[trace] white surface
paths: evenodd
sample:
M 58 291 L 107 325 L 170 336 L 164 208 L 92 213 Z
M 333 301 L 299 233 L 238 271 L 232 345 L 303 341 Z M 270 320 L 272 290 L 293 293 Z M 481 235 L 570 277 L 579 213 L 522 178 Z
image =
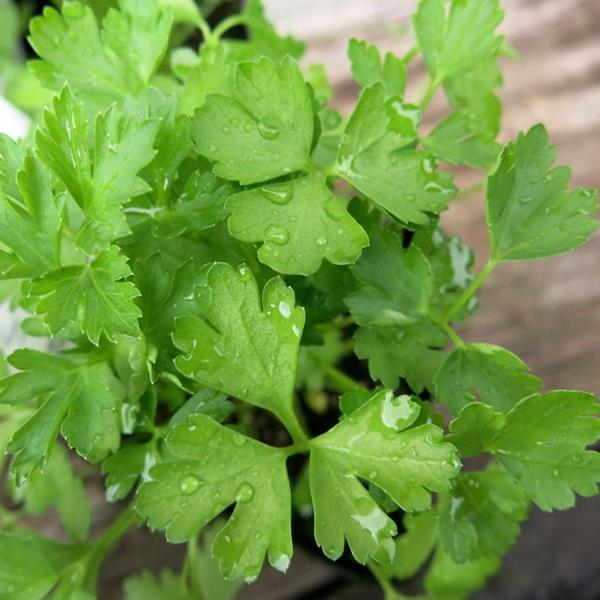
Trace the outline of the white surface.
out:
M 29 121 L 26 116 L 0 96 L 0 133 L 4 133 L 13 138 L 18 138 L 23 137 L 27 133 Z

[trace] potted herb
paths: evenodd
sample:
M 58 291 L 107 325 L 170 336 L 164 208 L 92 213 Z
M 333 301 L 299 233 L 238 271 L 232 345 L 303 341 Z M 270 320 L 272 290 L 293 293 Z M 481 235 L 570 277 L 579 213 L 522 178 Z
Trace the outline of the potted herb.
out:
M 133 526 L 162 530 L 169 542 L 189 544 L 182 572 L 134 575 L 125 584 L 126 598 L 229 598 L 259 576 L 265 561 L 284 573 L 293 559 L 294 540 L 373 573 L 389 600 L 405 598 L 396 585 L 426 569 L 421 598 L 465 598 L 498 569 L 533 504 L 546 511 L 571 508 L 577 495 L 594 496 L 600 476 L 600 455 L 586 448 L 600 437 L 597 400 L 591 393 L 563 390 L 541 393 L 541 381 L 508 349 L 460 337 L 454 326 L 475 312 L 477 291 L 494 270 L 507 261 L 540 259 L 570 251 L 587 241 L 596 228 L 597 193 L 569 186 L 569 169 L 554 166 L 555 152 L 540 124 L 503 146 L 496 142 L 500 120 L 498 59 L 504 40 L 495 32 L 503 16 L 495 0 L 422 0 L 413 18 L 415 46 L 404 58 L 382 53 L 364 41 L 350 40 L 348 54 L 361 94 L 347 119 L 330 106 L 331 90 L 322 67 L 300 67 L 303 43 L 277 34 L 257 0 L 211 27 L 194 3 L 185 1 L 123 0 L 98 15 L 84 3 L 66 2 L 31 19 L 28 39 L 37 56 L 13 81 L 34 80 L 46 90 L 32 113 L 35 129 L 25 142 L 0 137 L 0 274 L 12 284 L 13 303 L 28 314 L 21 325 L 28 334 L 60 341 L 61 351 L 48 353 L 23 347 L 9 356 L 0 383 L 1 443 L 8 453 L 8 499 L 0 535 L 0 595 L 4 598 L 95 598 L 98 569 L 111 547 Z M 459 194 L 447 165 L 467 165 L 482 172 L 490 246 L 485 268 L 473 274 L 473 253 L 456 237 L 445 235 L 438 218 Z M 83 477 L 103 473 L 107 500 L 121 511 L 105 532 L 90 540 L 91 512 Z M 24 526 L 20 516 L 40 514 L 54 505 L 68 539 L 50 539 Z M 430 80 L 420 98 L 406 97 L 407 64 L 422 52 Z M 444 92 L 450 110 L 427 134 L 422 119 L 435 92 Z M 243 25 L 247 38 L 224 37 Z

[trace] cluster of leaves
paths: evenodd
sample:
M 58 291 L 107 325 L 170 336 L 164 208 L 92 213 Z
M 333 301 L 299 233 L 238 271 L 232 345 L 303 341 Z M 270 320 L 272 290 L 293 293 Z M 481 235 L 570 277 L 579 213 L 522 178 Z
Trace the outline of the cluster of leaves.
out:
M 316 544 L 334 561 L 346 550 L 380 580 L 389 599 L 402 598 L 392 583 L 413 577 L 432 556 L 424 582 L 424 599 L 462 599 L 498 568 L 500 556 L 512 545 L 532 502 L 543 510 L 568 509 L 579 495 L 595 495 L 600 477 L 600 455 L 585 449 L 600 437 L 597 399 L 577 390 L 540 393 L 541 383 L 518 357 L 501 347 L 463 341 L 452 327 L 475 311 L 474 294 L 496 266 L 507 261 L 543 258 L 572 250 L 587 241 L 596 228 L 597 199 L 594 190 L 569 189 L 569 169 L 554 166 L 555 152 L 543 127 L 537 125 L 502 148 L 496 141 L 500 120 L 498 59 L 503 49 L 498 0 L 421 0 L 414 18 L 415 48 L 402 58 L 355 39 L 349 45 L 350 66 L 362 92 L 347 120 L 330 106 L 331 90 L 321 67 L 301 68 L 302 43 L 276 33 L 258 0 L 211 29 L 194 3 L 183 0 L 119 0 L 118 4 L 63 2 L 62 13 L 50 7 L 31 21 L 29 42 L 38 55 L 27 71 L 45 90 L 31 136 L 23 142 L 0 136 L 0 276 L 13 283 L 12 301 L 28 313 L 21 326 L 28 335 L 59 339 L 59 353 L 20 349 L 10 356 L 0 383 L 0 443 L 10 455 L 8 487 L 14 508 L 3 508 L 0 538 L 0 595 L 4 598 L 89 598 L 95 595 L 97 570 L 107 550 L 137 521 L 163 531 L 170 542 L 189 542 L 183 573 L 143 574 L 126 582 L 126 598 L 227 598 L 259 575 L 264 561 L 285 572 L 293 556 L 292 518 L 313 520 Z M 463 165 L 484 171 L 490 256 L 480 274 L 472 274 L 472 251 L 440 227 L 439 216 L 459 192 L 443 164 Z M 102 536 L 89 540 L 91 513 L 82 478 L 102 470 L 108 502 L 131 502 Z M 54 506 L 71 542 L 61 544 L 19 527 L 19 514 L 41 514 Z M 428 68 L 429 86 L 417 104 L 405 99 L 408 64 L 420 51 Z M 426 135 L 422 122 L 427 105 L 438 89 L 445 93 L 451 112 Z M 248 28 L 244 41 L 223 37 L 237 24 Z M 204 39 L 198 50 L 181 44 L 198 30 Z M 476 469 L 463 469 L 461 459 L 482 455 Z M 290 456 L 304 456 L 304 468 L 287 465 Z M 82 468 L 67 447 L 92 466 Z

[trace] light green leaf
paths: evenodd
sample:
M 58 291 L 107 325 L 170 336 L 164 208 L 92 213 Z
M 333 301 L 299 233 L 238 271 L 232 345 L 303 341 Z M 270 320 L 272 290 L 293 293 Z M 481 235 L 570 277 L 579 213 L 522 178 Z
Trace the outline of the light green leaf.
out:
M 162 9 L 156 0 L 119 0 L 120 10 L 110 8 L 100 29 L 92 9 L 77 2 L 65 2 L 62 15 L 51 7 L 46 7 L 42 15 L 31 20 L 29 41 L 41 59 L 30 62 L 30 67 L 44 85 L 51 89 L 60 90 L 66 82 L 77 96 L 86 102 L 86 109 L 94 112 L 101 110 L 130 93 L 137 94 L 147 87 L 164 56 L 168 44 L 172 20 L 170 11 Z
M 510 474 L 500 468 L 489 468 L 484 471 L 463 473 L 459 474 L 449 499 L 440 517 L 440 531 L 445 550 L 449 553 L 455 562 L 460 563 L 479 558 L 500 556 L 512 546 L 520 532 L 520 523 L 527 517 L 528 501 L 523 491 L 513 480 Z
M 396 532 L 396 525 L 377 505 L 358 479 L 365 480 L 379 487 L 399 506 L 406 511 L 423 511 L 431 504 L 431 493 L 448 489 L 450 480 L 457 472 L 460 466 L 453 447 L 442 442 L 442 431 L 434 425 L 422 425 L 408 430 L 419 415 L 419 406 L 406 395 L 394 397 L 392 391 L 382 390 L 329 431 L 310 442 L 310 481 L 315 517 L 315 535 L 317 543 L 328 557 L 335 560 L 343 553 L 345 538 L 355 559 L 363 564 L 371 557 L 379 561 L 387 562 L 393 558 L 394 548 L 392 537 Z
M 245 184 L 258 183 L 307 168 L 313 135 L 313 115 L 311 99 L 299 68 L 293 59 L 286 57 L 278 66 L 265 57 L 254 63 L 239 63 L 236 68 L 231 96 L 216 94 L 209 96 L 206 103 L 196 111 L 193 123 L 192 136 L 198 153 L 215 162 L 214 171 L 219 176 Z
M 111 248 L 101 253 L 89 265 L 77 265 L 65 267 L 51 272 L 36 280 L 32 284 L 30 292 L 32 296 L 42 296 L 36 307 L 36 312 L 43 315 L 52 335 L 63 334 L 75 337 L 83 332 L 91 342 L 97 345 L 102 335 L 114 342 L 118 334 L 137 336 L 139 332 L 138 320 L 141 314 L 134 300 L 140 294 L 132 282 L 122 280 L 132 275 L 125 256 L 119 255 L 119 250 L 115 245 Z
M 323 178 L 317 175 L 310 175 L 290 181 L 261 187 L 241 192 L 230 197 L 226 205 L 231 212 L 228 223 L 230 234 L 244 242 L 263 242 L 258 251 L 258 259 L 280 273 L 309 275 L 317 271 L 324 258 L 336 265 L 353 264 L 369 241 L 365 232 L 328 188 Z
M 24 158 L 18 144 L 4 135 L 0 135 L 0 241 L 15 254 L 3 253 L 5 266 L 0 266 L 0 273 L 8 277 L 35 277 L 58 267 L 60 263 L 60 243 L 59 232 L 62 220 L 63 199 L 54 195 L 49 172 L 43 164 L 29 151 Z
M 0 597 L 6 600 L 42 600 L 60 579 L 63 570 L 80 558 L 83 551 L 82 547 L 62 545 L 43 538 L 33 533 L 24 531 L 6 532 L 0 532 Z
M 153 147 L 158 127 L 158 120 L 148 117 L 150 95 L 143 95 L 138 102 L 129 101 L 126 112 L 114 106 L 98 116 L 95 123 L 93 150 L 88 148 L 88 124 L 79 105 L 67 87 L 53 101 L 53 111 L 45 114 L 45 128 L 37 132 L 36 141 L 40 156 L 61 180 L 87 217 L 78 235 L 77 244 L 92 255 L 97 247 L 104 248 L 113 240 L 128 233 L 129 228 L 122 210 L 124 204 L 131 198 L 148 191 L 148 184 L 137 175 L 156 156 Z
M 209 269 L 207 286 L 197 288 L 195 295 L 197 307 L 196 316 L 177 318 L 174 338 L 175 345 L 186 354 L 176 358 L 176 367 L 184 374 L 203 384 L 214 388 L 272 412 L 296 435 L 298 427 L 292 404 L 297 366 L 299 342 L 304 322 L 304 310 L 295 306 L 294 293 L 280 278 L 273 278 L 265 285 L 261 297 L 252 272 L 245 266 L 235 269 L 228 264 L 216 263 Z
M 366 42 L 352 38 L 349 42 L 348 51 L 348 56 L 351 62 L 352 74 L 361 87 L 365 87 L 377 82 L 382 82 L 388 95 L 403 97 L 406 83 L 406 66 L 402 60 L 390 52 L 386 53 L 383 62 L 379 51 L 377 47 Z
M 351 269 L 361 284 L 360 289 L 343 299 L 360 325 L 407 325 L 415 322 L 427 314 L 429 299 L 431 293 L 432 275 L 429 263 L 417 246 L 412 245 L 407 249 L 403 248 L 401 236 L 391 228 L 380 228 L 375 222 L 368 227 L 370 245 Z
M 587 242 L 598 226 L 595 216 L 598 212 L 597 194 L 594 190 L 579 188 L 567 191 L 571 172 L 567 167 L 552 167 L 556 157 L 555 147 L 548 145 L 548 135 L 543 125 L 536 125 L 525 134 L 521 133 L 515 142 L 509 143 L 503 150 L 498 167 L 488 180 L 486 208 L 488 228 L 490 232 L 492 257 L 497 261 L 535 259 L 567 252 Z
M 420 0 L 417 11 L 413 17 L 413 22 L 420 47 L 424 55 L 427 66 L 433 80 L 438 83 L 465 73 L 495 54 L 501 46 L 503 38 L 494 33 L 503 18 L 503 12 L 498 8 L 499 0 L 452 0 L 448 14 L 446 14 L 446 0 Z
M 373 380 L 379 380 L 387 387 L 394 389 L 398 388 L 401 378 L 405 379 L 415 393 L 420 393 L 425 389 L 433 391 L 434 376 L 443 362 L 445 355 L 440 351 L 447 344 L 447 337 L 441 330 L 428 321 L 422 321 L 405 327 L 393 326 L 381 327 L 375 326 L 359 327 L 355 335 L 354 353 L 360 358 L 368 360 L 369 372 Z
M 483 169 L 494 164 L 500 151 L 500 147 L 489 134 L 481 132 L 473 128 L 467 113 L 454 112 L 436 126 L 430 134 L 422 140 L 423 146 L 440 160 L 455 164 L 463 164 L 475 168 Z
M 167 438 L 167 445 L 173 459 L 154 466 L 150 472 L 151 480 L 141 486 L 136 501 L 137 510 L 148 519 L 149 527 L 165 529 L 167 539 L 173 542 L 180 542 L 191 538 L 209 522 L 231 505 L 236 504 L 232 516 L 216 537 L 212 551 L 219 560 L 221 571 L 227 578 L 254 580 L 260 572 L 264 558 L 267 552 L 270 564 L 282 571 L 287 570 L 292 553 L 290 488 L 285 464 L 286 452 L 262 444 L 218 424 L 209 417 L 198 414 L 191 417 L 186 424 L 178 425 Z
M 409 105 L 404 105 L 398 96 L 386 97 L 383 84 L 377 83 L 364 89 L 357 105 L 344 131 L 337 155 L 337 172 L 373 201 L 402 221 L 409 224 L 424 225 L 430 221 L 427 213 L 438 213 L 444 210 L 457 191 L 449 174 L 437 171 L 435 160 L 429 153 L 412 149 L 416 138 L 416 127 L 420 118 L 418 109 Z
M 25 505 L 25 510 L 28 514 L 39 515 L 45 512 L 51 507 L 56 507 L 60 521 L 74 541 L 83 542 L 89 534 L 91 519 L 91 507 L 82 480 L 74 474 L 72 464 L 63 448 L 55 443 L 43 472 L 34 471 L 22 490 L 18 489 L 19 495 L 23 494 Z
M 452 351 L 447 357 L 435 378 L 436 394 L 438 401 L 447 403 L 453 415 L 459 414 L 463 407 L 469 403 L 478 400 L 502 412 L 507 412 L 521 399 L 538 391 L 541 386 L 541 381 L 529 372 L 527 365 L 516 356 L 504 348 L 487 344 L 467 344 Z
M 9 357 L 10 364 L 22 371 L 0 381 L 0 402 L 7 404 L 19 404 L 39 398 L 42 402 L 39 409 L 14 435 L 7 449 L 16 455 L 12 463 L 12 469 L 20 479 L 26 479 L 37 466 L 43 467 L 59 430 L 62 424 L 62 433 L 72 447 L 89 462 L 97 462 L 103 459 L 108 453 L 117 449 L 120 441 L 119 424 L 119 408 L 125 392 L 119 382 L 113 375 L 107 363 L 99 362 L 94 364 L 78 363 L 64 358 L 30 350 L 19 350 Z
M 535 394 L 522 399 L 506 415 L 495 413 L 491 407 L 479 404 L 466 405 L 459 417 L 450 424 L 450 430 L 453 434 L 448 438 L 465 454 L 489 452 L 509 471 L 531 500 L 543 510 L 564 509 L 574 506 L 576 493 L 582 496 L 592 496 L 598 492 L 597 484 L 600 480 L 600 454 L 584 448 L 600 439 L 600 421 L 596 415 L 600 412 L 600 408 L 593 394 L 575 391 L 555 391 L 544 394 Z
M 125 600 L 164 600 L 168 598 L 170 600 L 194 600 L 194 596 L 182 585 L 182 577 L 164 568 L 157 577 L 148 571 L 129 577 L 125 580 L 123 588 Z

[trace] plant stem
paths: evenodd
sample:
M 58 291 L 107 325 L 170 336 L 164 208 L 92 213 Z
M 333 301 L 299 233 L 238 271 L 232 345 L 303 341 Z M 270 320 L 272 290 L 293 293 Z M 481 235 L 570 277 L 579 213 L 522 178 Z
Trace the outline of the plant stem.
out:
M 447 320 L 439 316 L 431 311 L 429 311 L 428 314 L 429 318 L 441 328 L 448 336 L 457 347 L 463 347 L 465 343 L 457 332 L 448 324 Z
M 434 79 L 430 78 L 428 86 L 419 104 L 419 108 L 423 113 L 431 101 L 436 91 L 438 86 L 438 82 Z
M 193 598 L 199 599 L 202 597 L 199 577 L 198 562 L 198 553 L 197 538 L 194 537 L 188 541 L 187 548 L 187 554 L 185 564 L 186 573 L 189 578 L 190 590 Z
M 416 44 L 410 48 L 402 58 L 402 61 L 408 66 L 412 61 L 418 54 L 420 49 L 418 45 Z
M 325 363 L 321 363 L 321 367 L 323 372 L 331 382 L 331 383 L 335 385 L 338 390 L 342 392 L 349 392 L 354 391 L 363 387 L 362 385 L 339 369 L 331 365 Z
M 238 14 L 229 17 L 220 22 L 215 28 L 212 33 L 212 37 L 215 41 L 220 39 L 228 30 L 234 27 L 239 25 L 243 25 L 246 23 L 244 15 Z
M 497 259 L 490 257 L 482 270 L 471 283 L 463 292 L 443 317 L 442 319 L 444 323 L 448 323 L 452 318 L 472 297 L 485 281 L 497 265 Z
M 369 569 L 378 583 L 384 591 L 386 600 L 402 600 L 406 597 L 397 592 L 386 576 L 377 564 L 370 560 L 367 564 L 368 569 Z

